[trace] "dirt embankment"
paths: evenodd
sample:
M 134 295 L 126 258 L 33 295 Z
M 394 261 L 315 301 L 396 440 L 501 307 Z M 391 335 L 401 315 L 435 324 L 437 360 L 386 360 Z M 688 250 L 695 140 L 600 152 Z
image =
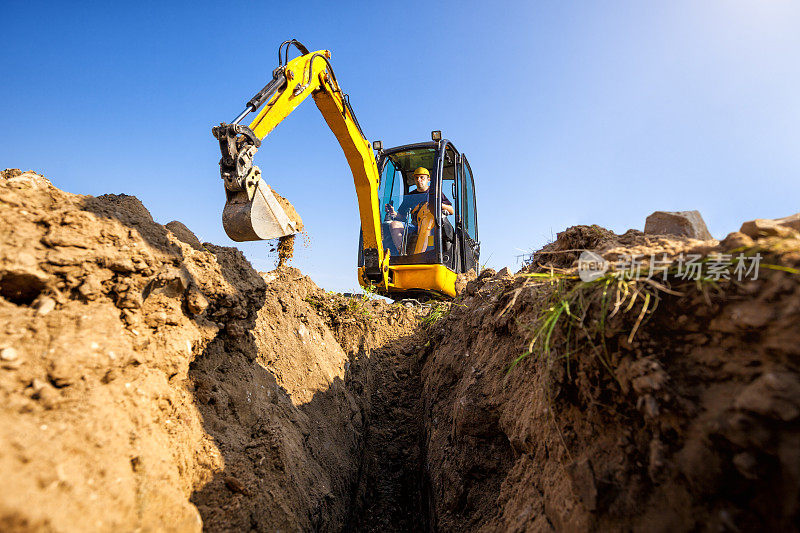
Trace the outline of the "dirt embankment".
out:
M 295 269 L 285 267 L 266 274 L 256 273 L 237 249 L 198 244 L 180 228 L 181 239 L 155 222 L 137 199 L 126 195 L 80 196 L 61 192 L 38 174 L 9 171 L 0 180 L 0 405 L 0 465 L 7 489 L 0 494 L 0 531 L 211 530 L 341 530 L 351 518 L 351 502 L 357 493 L 376 374 L 369 356 L 378 348 L 388 352 L 415 329 L 417 311 L 378 302 L 344 300 L 325 293 Z M 339 305 L 334 322 L 325 309 Z
M 633 230 L 620 237 L 599 227 L 572 227 L 537 255 L 525 274 L 483 272 L 454 303 L 422 310 L 326 293 L 295 269 L 284 266 L 268 273 L 256 273 L 238 250 L 202 243 L 182 224 L 158 225 L 138 200 L 127 195 L 79 196 L 62 192 L 37 174 L 6 171 L 0 177 L 0 466 L 7 488 L 0 493 L 0 531 L 209 530 L 441 531 L 710 530 L 797 530 L 800 495 L 800 302 L 800 233 L 774 228 L 758 239 L 735 233 L 721 243 L 647 236 Z M 578 280 L 572 265 L 583 248 L 592 248 L 611 261 L 629 254 L 730 253 L 762 256 L 759 279 L 680 281 L 621 277 L 610 272 L 587 284 Z
M 621 237 L 596 227 L 568 230 L 545 253 L 595 247 L 609 259 L 632 253 L 720 252 L 763 256 L 758 279 L 667 282 L 605 278 L 587 284 L 549 270 L 551 266 L 568 270 L 571 263 L 549 253 L 538 254 L 533 276 L 493 277 L 489 271 L 468 286 L 465 296 L 453 304 L 450 314 L 436 326 L 435 342 L 427 350 L 422 375 L 425 421 L 426 470 L 430 478 L 431 524 L 442 531 L 545 531 L 626 530 L 669 531 L 710 530 L 721 531 L 798 530 L 800 494 L 800 374 L 800 234 L 781 230 L 782 234 L 754 240 L 737 232 L 721 243 L 650 237 L 634 232 Z

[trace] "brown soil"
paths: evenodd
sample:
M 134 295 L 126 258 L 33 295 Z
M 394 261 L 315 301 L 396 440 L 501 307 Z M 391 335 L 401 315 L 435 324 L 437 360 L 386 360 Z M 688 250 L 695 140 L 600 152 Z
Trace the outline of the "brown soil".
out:
M 272 187 L 272 192 L 279 203 L 288 217 L 296 224 L 296 232 L 302 232 L 305 228 L 303 222 L 300 216 L 297 212 L 293 205 L 285 198 L 279 194 Z
M 521 275 L 511 278 L 478 277 L 432 336 L 439 340 L 428 348 L 422 375 L 426 440 L 426 470 L 431 480 L 432 527 L 445 531 L 576 531 L 593 530 L 680 531 L 703 530 L 728 531 L 797 530 L 800 487 L 800 335 L 800 275 L 765 268 L 757 281 L 727 282 L 702 286 L 689 281 L 671 286 L 682 296 L 660 293 L 661 302 L 629 341 L 642 301 L 631 312 L 603 318 L 596 298 L 584 314 L 575 306 L 571 312 L 583 319 L 569 331 L 564 320 L 554 330 L 549 353 L 540 346 L 509 371 L 514 360 L 525 352 L 538 325 L 574 282 L 543 282 Z M 797 269 L 800 265 L 800 237 L 786 239 L 772 238 L 748 243 L 765 255 L 764 263 Z M 627 251 L 699 249 L 698 242 L 677 239 L 661 245 L 635 237 Z M 618 236 L 611 236 L 605 247 L 607 258 L 621 251 Z M 735 233 L 716 250 L 729 250 L 742 241 Z M 574 244 L 555 243 L 566 251 Z
M 277 266 L 280 267 L 285 265 L 290 262 L 294 254 L 295 234 L 282 237 L 278 239 L 278 243 L 276 247 L 278 258 Z
M 350 503 L 356 490 L 370 413 L 370 397 L 377 383 L 371 357 L 374 348 L 391 351 L 391 344 L 413 332 L 419 311 L 381 302 L 347 301 L 333 322 L 325 309 L 339 302 L 294 269 L 284 268 L 265 274 L 256 273 L 238 250 L 206 244 L 203 250 L 194 249 L 154 222 L 139 200 L 126 195 L 79 196 L 61 192 L 38 174 L 6 175 L 0 184 L 0 362 L 0 466 L 7 489 L 0 493 L 0 531 L 200 530 L 341 530 L 351 517 Z
M 594 248 L 610 260 L 624 253 L 749 250 L 762 252 L 766 265 L 757 281 L 629 285 L 641 295 L 630 311 L 602 312 L 602 291 L 587 289 L 552 330 L 548 351 L 538 344 L 512 368 L 548 315 L 579 283 L 489 271 L 460 281 L 462 294 L 454 303 L 421 308 L 326 293 L 295 269 L 284 266 L 267 273 L 256 272 L 237 249 L 201 244 L 184 225 L 160 226 L 137 199 L 127 195 L 81 196 L 61 192 L 40 175 L 10 170 L 0 176 L 0 462 L 5 484 L 0 496 L 0 531 L 257 531 L 294 530 L 354 531 L 797 530 L 800 495 L 800 380 L 798 374 L 800 299 L 800 235 L 790 233 L 756 239 L 734 233 L 721 243 L 647 236 L 633 230 L 620 237 L 597 226 L 570 228 L 538 254 L 529 270 L 574 272 L 575 249 Z M 638 320 L 645 292 L 660 300 Z

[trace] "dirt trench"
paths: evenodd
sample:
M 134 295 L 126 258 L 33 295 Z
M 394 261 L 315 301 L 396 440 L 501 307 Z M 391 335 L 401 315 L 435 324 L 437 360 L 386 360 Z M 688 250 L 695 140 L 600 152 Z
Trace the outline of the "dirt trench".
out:
M 0 187 L 0 467 L 10 488 L 0 494 L 0 531 L 106 531 L 111 530 L 238 531 L 375 529 L 374 523 L 391 523 L 382 513 L 407 516 L 409 483 L 405 476 L 378 471 L 386 465 L 371 447 L 390 448 L 395 439 L 388 426 L 421 419 L 418 414 L 399 415 L 388 394 L 403 396 L 404 354 L 414 353 L 420 310 L 324 292 L 297 270 L 286 266 L 267 273 L 256 272 L 238 250 L 199 242 L 183 224 L 157 225 L 139 200 L 127 195 L 82 196 L 65 193 L 34 172 L 4 171 Z M 363 479 L 378 479 L 380 497 L 373 499 L 375 486 Z M 389 464 L 408 470 L 408 463 L 392 460 Z M 364 520 L 358 508 L 369 509 L 370 520 Z
M 598 227 L 569 228 L 521 273 L 483 271 L 452 304 L 413 308 L 325 292 L 295 268 L 284 266 L 268 273 L 256 272 L 238 250 L 201 242 L 182 223 L 156 224 L 140 201 L 127 195 L 81 196 L 64 193 L 39 174 L 5 170 L 0 177 L 0 468 L 9 489 L 0 492 L 0 531 L 278 531 L 578 531 L 597 530 L 714 531 L 798 530 L 800 491 L 800 329 L 800 233 L 788 229 L 751 237 L 736 232 L 721 242 L 655 237 L 631 231 L 620 237 Z M 574 249 L 590 248 L 610 260 L 627 253 L 760 253 L 766 266 L 758 280 L 666 284 L 610 277 L 593 284 L 576 279 Z
M 436 531 L 798 531 L 800 522 L 800 251 L 800 232 L 784 228 L 770 229 L 753 238 L 735 231 L 722 242 L 647 236 L 633 230 L 621 237 L 595 227 L 568 229 L 545 251 L 591 248 L 610 260 L 629 253 L 678 255 L 684 253 L 761 256 L 758 279 L 672 280 L 607 276 L 593 283 L 581 282 L 570 262 L 546 253 L 539 255 L 526 273 L 513 276 L 484 272 L 434 328 L 433 343 L 421 355 L 424 405 L 425 471 L 430 478 L 431 524 Z

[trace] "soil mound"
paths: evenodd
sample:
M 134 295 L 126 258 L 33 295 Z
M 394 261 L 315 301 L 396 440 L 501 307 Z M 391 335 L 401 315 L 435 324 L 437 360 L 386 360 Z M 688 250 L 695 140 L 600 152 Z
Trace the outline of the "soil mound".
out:
M 712 239 L 707 241 L 670 235 L 648 235 L 638 230 L 632 229 L 621 235 L 596 225 L 589 226 L 580 225 L 570 227 L 558 233 L 555 241 L 546 245 L 540 250 L 533 253 L 524 266 L 523 270 L 529 272 L 563 271 L 574 266 L 582 251 L 587 250 L 595 251 L 612 261 L 621 255 L 629 255 L 648 256 L 652 254 L 666 254 L 671 257 L 685 251 L 709 252 L 719 242 Z
M 342 304 L 295 269 L 285 268 L 258 274 L 237 249 L 210 245 L 196 249 L 156 222 L 137 199 L 128 195 L 80 196 L 62 192 L 41 175 L 6 170 L 0 181 L 0 464 L 8 490 L 0 493 L 0 531 L 212 530 L 341 530 L 350 518 L 350 503 L 357 491 L 376 372 L 371 362 L 374 349 L 389 350 L 414 330 L 419 311 L 381 302 L 357 301 L 337 310 L 335 324 L 326 309 Z
M 742 253 L 750 263 L 759 253 L 761 269 L 756 279 L 728 278 L 666 281 L 661 277 L 627 277 L 613 270 L 593 282 L 582 282 L 564 260 L 555 263 L 565 270 L 544 275 L 545 262 L 511 278 L 481 274 L 435 327 L 434 340 L 423 355 L 422 388 L 425 401 L 425 467 L 430 479 L 431 525 L 443 531 L 717 530 L 721 531 L 798 530 L 800 484 L 800 329 L 800 233 L 755 239 L 734 232 L 723 243 L 646 236 L 632 232 L 618 237 L 604 230 L 570 229 L 544 251 L 565 251 L 592 243 L 609 261 L 631 253 L 677 255 L 688 251 L 730 258 Z
M 800 508 L 800 236 L 790 219 L 754 222 L 720 242 L 646 235 L 632 230 L 620 236 L 596 226 L 568 228 L 521 273 L 488 270 L 459 280 L 460 297 L 451 303 L 409 308 L 361 296 L 349 297 L 324 292 L 298 270 L 285 266 L 264 274 L 255 271 L 238 250 L 197 241 L 183 224 L 159 225 L 136 198 L 125 195 L 81 196 L 64 193 L 39 174 L 11 169 L 0 173 L 0 468 L 8 489 L 0 492 L 0 531 L 247 531 L 354 531 L 797 530 Z M 581 281 L 573 263 L 586 247 L 595 250 L 610 266 L 590 281 Z M 702 275 L 686 278 L 689 255 Z M 620 269 L 634 256 L 642 259 L 634 271 Z

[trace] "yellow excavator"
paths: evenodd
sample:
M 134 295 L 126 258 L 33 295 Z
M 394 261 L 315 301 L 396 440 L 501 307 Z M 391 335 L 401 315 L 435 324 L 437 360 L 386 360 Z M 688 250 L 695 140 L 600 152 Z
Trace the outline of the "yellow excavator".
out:
M 361 226 L 358 260 L 358 275 L 361 286 L 393 299 L 454 298 L 456 275 L 477 269 L 480 250 L 473 175 L 466 157 L 438 131 L 432 132 L 430 141 L 383 149 L 381 141 L 368 142 L 351 107 L 348 95 L 343 92 L 334 74 L 328 49 L 312 52 L 294 38 L 281 44 L 278 51 L 278 64 L 268 84 L 248 101 L 244 110 L 229 124 L 223 123 L 212 130 L 221 150 L 220 170 L 226 193 L 226 202 L 223 212 L 223 225 L 229 237 L 236 241 L 264 240 L 284 237 L 298 232 L 297 221 L 291 218 L 269 186 L 262 179 L 260 169 L 253 164 L 253 158 L 263 139 L 310 95 L 341 146 L 351 170 L 356 190 Z M 301 55 L 289 61 L 290 47 L 295 47 Z M 252 112 L 256 117 L 247 125 L 240 124 Z

